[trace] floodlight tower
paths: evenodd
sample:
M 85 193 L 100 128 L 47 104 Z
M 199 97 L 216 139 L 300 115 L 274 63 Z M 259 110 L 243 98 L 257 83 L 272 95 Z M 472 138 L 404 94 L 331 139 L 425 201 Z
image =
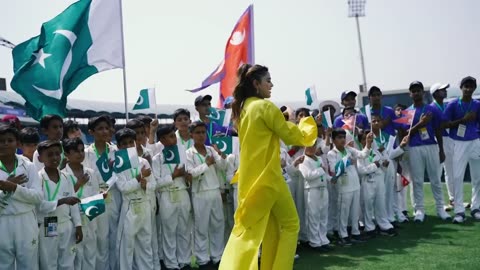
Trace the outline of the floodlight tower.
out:
M 357 29 L 358 39 L 360 54 L 361 68 L 362 70 L 363 84 L 360 88 L 361 93 L 362 92 L 367 91 L 366 75 L 365 68 L 364 60 L 362 43 L 361 34 L 360 30 L 359 17 L 364 17 L 365 15 L 365 8 L 366 0 L 348 0 L 349 9 L 349 13 L 348 16 L 351 17 L 355 17 Z

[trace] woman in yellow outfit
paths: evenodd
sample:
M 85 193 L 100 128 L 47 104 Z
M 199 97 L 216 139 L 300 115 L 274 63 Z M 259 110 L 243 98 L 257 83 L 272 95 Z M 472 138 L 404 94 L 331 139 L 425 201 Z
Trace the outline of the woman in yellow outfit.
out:
M 233 270 L 258 269 L 258 251 L 262 243 L 261 269 L 292 269 L 297 242 L 299 227 L 299 220 L 293 200 L 281 172 L 280 154 L 280 139 L 288 145 L 309 146 L 313 145 L 317 137 L 317 126 L 313 117 L 303 118 L 298 127 L 292 123 L 286 121 L 280 110 L 271 102 L 264 99 L 270 97 L 273 85 L 267 68 L 259 65 L 243 65 L 238 72 L 239 80 L 233 94 L 234 100 L 232 105 L 233 117 L 237 124 L 240 143 L 240 166 L 237 172 L 238 182 L 238 208 L 235 214 L 235 224 L 224 252 L 219 269 L 224 270 Z

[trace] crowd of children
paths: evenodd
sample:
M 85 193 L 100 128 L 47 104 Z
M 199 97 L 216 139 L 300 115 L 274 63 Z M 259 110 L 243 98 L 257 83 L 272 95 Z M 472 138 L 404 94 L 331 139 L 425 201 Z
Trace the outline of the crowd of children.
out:
M 207 269 L 218 267 L 229 232 L 232 228 L 237 201 L 235 173 L 239 167 L 239 152 L 223 153 L 213 142 L 215 136 L 236 136 L 235 127 L 224 128 L 208 119 L 212 96 L 198 96 L 194 103 L 201 119 L 193 122 L 187 109 L 177 109 L 173 115 L 173 124 L 159 125 L 157 120 L 144 116 L 128 121 L 123 129 L 115 130 L 115 120 L 105 114 L 88 120 L 88 131 L 95 141 L 87 146 L 77 123 L 54 115 L 44 116 L 40 122 L 40 130 L 48 138 L 41 142 L 39 132 L 33 128 L 18 129 L 10 125 L 0 125 L 0 230 L 3 236 L 0 242 L 0 269 L 189 269 L 194 265 Z M 413 104 L 409 109 L 401 104 L 392 108 L 382 105 L 382 91 L 374 86 L 368 92 L 370 103 L 368 110 L 355 111 L 356 93 L 346 91 L 341 96 L 343 112 L 334 119 L 332 128 L 325 126 L 328 107 L 313 111 L 303 108 L 295 110 L 295 121 L 313 114 L 316 118 L 319 132 L 316 144 L 305 148 L 282 144 L 279 167 L 291 192 L 300 220 L 299 243 L 322 253 L 331 250 L 333 239 L 341 247 L 364 242 L 378 235 L 397 236 L 397 224 L 409 221 L 406 199 L 406 186 L 410 182 L 414 221 L 422 223 L 426 216 L 423 192 L 424 175 L 427 171 L 436 205 L 436 214 L 443 220 L 453 219 L 446 211 L 453 205 L 454 223 L 463 223 L 466 218 L 463 200 L 463 181 L 466 165 L 470 164 L 472 191 L 471 217 L 480 221 L 480 143 L 479 138 L 480 102 L 471 99 L 476 86 L 475 78 L 467 77 L 461 81 L 462 97 L 448 104 L 443 103 L 448 85 L 435 85 L 430 89 L 435 101 L 431 104 L 423 104 L 424 88 L 420 82 L 413 82 L 409 88 Z M 122 149 L 135 149 L 139 160 L 138 165 L 112 176 L 117 181 L 105 182 L 98 169 L 98 161 L 105 155 L 112 164 L 115 159 L 115 152 Z M 100 193 L 105 194 L 106 212 L 91 221 L 78 206 L 80 200 Z M 445 207 L 440 179 L 444 167 L 450 204 Z M 170 162 L 164 150 L 176 146 L 180 157 L 175 163 Z M 224 105 L 227 109 L 232 100 L 228 98 Z M 284 107 L 285 120 L 290 118 Z

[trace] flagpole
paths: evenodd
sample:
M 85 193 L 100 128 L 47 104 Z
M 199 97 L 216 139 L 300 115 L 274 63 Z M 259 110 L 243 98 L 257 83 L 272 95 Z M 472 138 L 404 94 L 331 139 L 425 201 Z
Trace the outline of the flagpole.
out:
M 255 5 L 251 4 L 251 15 L 250 19 L 251 27 L 251 52 L 252 60 L 251 58 L 252 63 L 250 64 L 254 65 L 255 63 L 255 47 L 254 34 L 255 30 L 254 25 L 254 6 Z
M 125 113 L 125 117 L 127 123 L 129 119 L 128 112 L 128 105 L 127 92 L 126 73 L 126 68 L 125 49 L 123 21 L 123 9 L 122 0 L 118 0 L 120 4 L 120 15 L 121 25 L 120 23 L 121 31 L 122 48 L 123 66 L 123 81 L 124 93 Z
M 158 120 L 158 113 L 157 108 L 158 108 L 157 104 L 156 95 L 156 83 L 154 83 L 154 89 L 155 105 L 155 109 L 154 107 L 155 113 L 155 120 L 159 121 Z

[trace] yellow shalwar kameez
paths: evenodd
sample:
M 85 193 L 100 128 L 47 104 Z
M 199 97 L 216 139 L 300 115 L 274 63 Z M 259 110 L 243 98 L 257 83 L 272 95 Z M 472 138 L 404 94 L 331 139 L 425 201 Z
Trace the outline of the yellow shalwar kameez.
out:
M 280 151 L 280 139 L 287 145 L 309 146 L 313 145 L 317 137 L 317 126 L 313 117 L 303 118 L 298 127 L 292 123 L 285 121 L 283 114 L 273 103 L 267 100 L 252 97 L 245 100 L 239 123 L 240 157 L 240 166 L 237 172 L 238 186 L 238 208 L 235 214 L 235 224 L 224 252 L 219 269 L 224 270 L 237 270 L 258 269 L 258 252 L 261 243 L 262 245 L 261 269 L 271 269 L 280 270 L 293 268 L 293 262 L 296 249 L 299 226 L 299 220 L 293 200 L 281 172 Z

